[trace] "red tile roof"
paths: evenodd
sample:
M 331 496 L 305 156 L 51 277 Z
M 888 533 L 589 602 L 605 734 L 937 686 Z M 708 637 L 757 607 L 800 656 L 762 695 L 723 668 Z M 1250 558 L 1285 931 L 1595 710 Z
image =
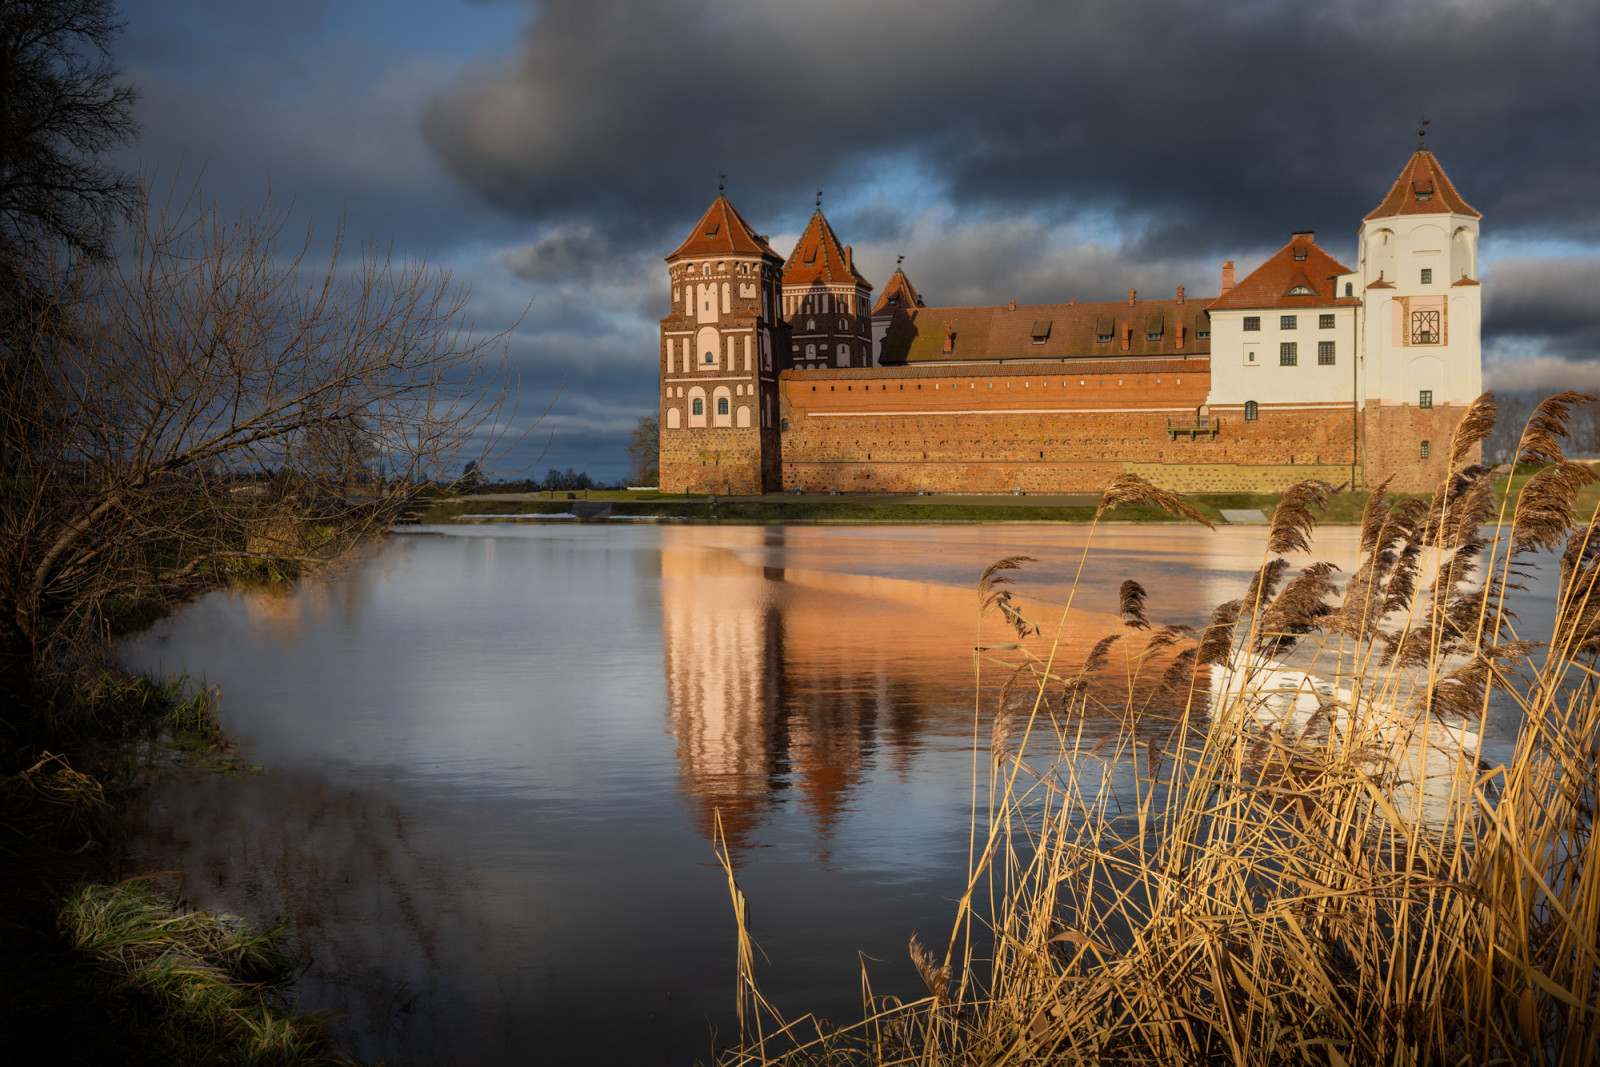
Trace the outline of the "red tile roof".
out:
M 786 264 L 782 278 L 783 284 L 835 283 L 852 282 L 871 288 L 870 284 L 853 266 L 852 257 L 848 256 L 820 210 L 815 211 Z
M 925 306 L 922 298 L 901 269 L 897 269 L 886 284 L 878 300 L 872 308 L 872 315 L 877 316 L 887 313 L 891 313 L 900 308 L 920 308 Z
M 1210 351 L 1210 339 L 1197 339 L 1196 332 L 1210 332 L 1206 299 L 1188 299 L 1181 304 L 1175 299 L 1108 302 L 996 307 L 899 308 L 884 338 L 880 363 L 888 365 L 949 361 L 1120 359 L 1159 356 L 1203 356 Z M 950 352 L 944 351 L 947 333 L 951 335 Z M 1122 347 L 1125 333 L 1129 347 Z M 1177 346 L 1181 331 L 1183 346 Z
M 762 236 L 757 234 L 724 196 L 718 195 L 699 222 L 682 244 L 666 258 L 668 262 L 682 256 L 704 256 L 726 254 L 744 254 L 777 256 Z
M 1234 288 L 1211 303 L 1211 309 L 1323 306 L 1356 302 L 1355 298 L 1339 298 L 1335 291 L 1335 283 L 1330 276 L 1350 273 L 1350 269 L 1331 257 L 1316 244 L 1310 233 L 1295 234 L 1291 242 L 1239 282 Z M 1310 289 L 1310 294 L 1290 296 L 1290 292 L 1298 288 Z
M 1479 218 L 1482 214 L 1465 202 L 1443 171 L 1432 152 L 1420 146 L 1407 163 L 1382 203 L 1366 216 L 1366 220 L 1403 215 L 1454 213 Z

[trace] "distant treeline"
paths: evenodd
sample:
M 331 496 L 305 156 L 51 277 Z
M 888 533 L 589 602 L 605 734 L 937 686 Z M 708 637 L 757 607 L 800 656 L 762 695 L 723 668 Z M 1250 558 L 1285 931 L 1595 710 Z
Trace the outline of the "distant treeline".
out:
M 612 486 L 593 478 L 584 471 L 577 471 L 570 467 L 563 471 L 550 468 L 542 479 L 535 478 L 489 480 L 480 475 L 476 464 L 469 463 L 463 471 L 462 478 L 455 488 L 464 493 L 499 493 L 595 490 L 625 487 L 622 483 Z

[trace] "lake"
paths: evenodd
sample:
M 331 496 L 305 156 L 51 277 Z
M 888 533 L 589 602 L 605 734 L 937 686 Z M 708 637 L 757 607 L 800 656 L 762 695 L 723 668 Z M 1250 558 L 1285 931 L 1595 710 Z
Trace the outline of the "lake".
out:
M 921 994 L 905 950 L 911 933 L 942 941 L 964 882 L 976 747 L 987 753 L 987 706 L 975 718 L 974 645 L 1009 640 L 997 617 L 979 627 L 976 579 L 1003 556 L 1036 556 L 1018 575 L 1019 598 L 1049 634 L 1071 594 L 1067 660 L 1116 627 L 1117 586 L 1128 577 L 1148 587 L 1152 622 L 1199 624 L 1216 603 L 1237 595 L 1262 559 L 1264 528 L 1103 527 L 1075 593 L 1084 526 L 786 527 L 588 524 L 412 527 L 375 547 L 338 574 L 280 591 L 210 594 L 123 646 L 126 663 L 220 686 L 222 725 L 261 772 L 235 778 L 172 773 L 153 779 L 138 808 L 129 872 L 178 870 L 186 898 L 202 907 L 293 921 L 308 967 L 294 989 L 303 1007 L 338 1013 L 338 1031 L 357 1055 L 392 1063 L 695 1063 L 734 1036 L 735 924 L 713 841 L 718 813 L 750 909 L 763 989 L 786 1012 L 858 1018 L 864 957 L 877 993 Z M 1322 530 L 1315 557 L 1353 565 L 1355 529 Z M 1497 721 L 1485 741 L 1503 743 L 1515 725 Z

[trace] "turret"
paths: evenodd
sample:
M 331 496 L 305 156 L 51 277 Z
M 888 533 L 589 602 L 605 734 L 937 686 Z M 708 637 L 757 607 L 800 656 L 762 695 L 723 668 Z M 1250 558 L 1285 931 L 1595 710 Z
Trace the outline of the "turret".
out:
M 1411 491 L 1428 489 L 1444 471 L 1452 432 L 1464 409 L 1482 390 L 1480 330 L 1481 290 L 1477 276 L 1477 252 L 1481 214 L 1461 197 L 1432 152 L 1422 143 L 1412 155 L 1380 205 L 1365 217 L 1359 230 L 1360 258 L 1358 269 L 1339 280 L 1363 299 L 1363 396 L 1368 412 L 1368 447 L 1374 458 L 1371 472 L 1401 473 Z
M 721 194 L 667 261 L 671 286 L 671 310 L 661 321 L 660 485 L 668 492 L 759 493 L 779 486 L 777 362 L 787 343 L 787 332 L 778 315 L 781 259 Z

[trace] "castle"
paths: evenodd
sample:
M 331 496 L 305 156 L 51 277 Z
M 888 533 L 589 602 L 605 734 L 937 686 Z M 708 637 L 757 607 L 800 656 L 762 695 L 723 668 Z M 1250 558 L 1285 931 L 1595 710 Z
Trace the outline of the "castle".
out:
M 1132 289 L 1124 302 L 931 308 L 898 268 L 877 299 L 818 207 L 786 262 L 720 193 L 686 240 L 667 257 L 673 310 L 661 321 L 660 485 L 667 492 L 1094 492 L 1129 470 L 1178 491 L 1271 491 L 1310 477 L 1367 487 L 1388 479 L 1396 491 L 1427 491 L 1446 472 L 1451 434 L 1466 407 L 1481 391 L 1481 296 L 1476 261 L 1480 214 L 1461 197 L 1425 144 L 1415 151 L 1381 202 L 1360 224 L 1358 267 L 1340 264 L 1303 231 L 1241 281 L 1224 262 L 1216 297 L 1142 298 Z

